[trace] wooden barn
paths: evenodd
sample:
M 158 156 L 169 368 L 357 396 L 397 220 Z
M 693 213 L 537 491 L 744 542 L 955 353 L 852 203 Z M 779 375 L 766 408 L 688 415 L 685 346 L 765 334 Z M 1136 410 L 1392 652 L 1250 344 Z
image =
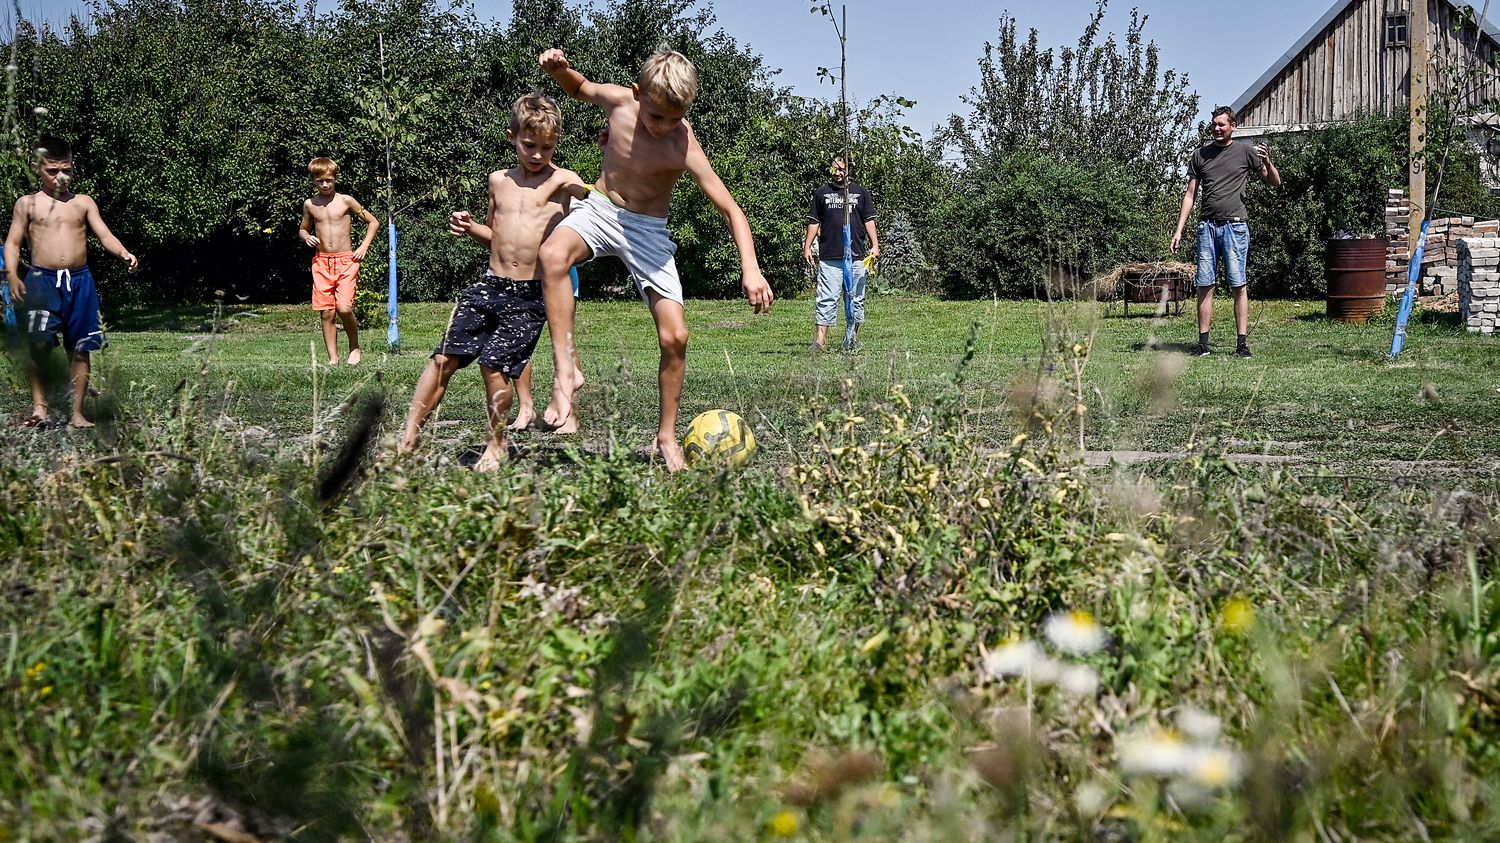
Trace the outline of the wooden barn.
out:
M 1388 114 L 1409 104 L 1411 42 L 1416 35 L 1409 26 L 1410 0 L 1337 0 L 1309 31 L 1232 104 L 1240 126 L 1235 134 L 1244 137 L 1295 132 L 1373 112 Z M 1450 0 L 1427 0 L 1429 13 L 1428 44 L 1433 70 L 1430 85 L 1435 99 L 1458 69 L 1475 66 L 1475 61 L 1487 63 L 1500 47 L 1500 31 L 1486 22 L 1482 32 L 1472 23 L 1465 23 L 1458 6 Z M 1467 101 L 1474 104 L 1500 95 L 1500 81 L 1492 70 L 1475 86 Z

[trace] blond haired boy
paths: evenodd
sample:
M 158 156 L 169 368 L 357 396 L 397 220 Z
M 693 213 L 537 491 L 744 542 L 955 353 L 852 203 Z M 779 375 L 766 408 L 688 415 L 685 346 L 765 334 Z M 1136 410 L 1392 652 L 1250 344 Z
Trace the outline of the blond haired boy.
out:
M 675 430 L 685 372 L 685 356 L 688 337 L 681 284 L 673 258 L 676 248 L 668 233 L 667 220 L 673 186 L 686 170 L 726 220 L 741 259 L 743 292 L 756 312 L 768 312 L 774 297 L 759 268 L 748 220 L 711 166 L 685 116 L 696 94 L 697 78 L 690 60 L 664 46 L 648 59 L 631 87 L 594 83 L 572 68 L 562 50 L 552 48 L 539 55 L 539 64 L 571 97 L 603 107 L 608 124 L 600 178 L 587 198 L 547 239 L 539 253 L 556 371 L 552 399 L 544 419 L 555 426 L 572 416 L 576 390 L 583 380 L 573 364 L 574 304 L 568 271 L 575 264 L 603 255 L 616 255 L 626 264 L 655 320 L 660 350 L 659 377 L 660 417 L 652 452 L 661 454 L 669 471 L 686 468 Z
M 404 452 L 417 448 L 425 421 L 442 400 L 452 374 L 478 359 L 485 386 L 490 432 L 476 469 L 493 471 L 507 456 L 505 433 L 515 379 L 524 373 L 546 320 L 537 254 L 543 241 L 569 210 L 570 199 L 587 193 L 582 180 L 572 171 L 555 167 L 551 161 L 561 134 L 561 113 L 555 101 L 541 96 L 522 96 L 513 104 L 511 126 L 506 132 L 519 158 L 517 167 L 491 173 L 488 179 L 488 208 L 485 224 L 475 223 L 464 210 L 450 215 L 450 231 L 489 246 L 489 265 L 478 281 L 462 292 L 444 338 L 433 353 L 414 391 L 400 448 Z
M 352 197 L 336 192 L 338 165 L 329 157 L 317 157 L 307 167 L 318 194 L 305 201 L 299 235 L 305 244 L 317 251 L 312 262 L 313 289 L 311 306 L 320 313 L 322 333 L 329 365 L 337 365 L 339 361 L 335 315 L 343 325 L 349 344 L 348 364 L 353 367 L 361 361 L 357 323 L 353 310 L 357 273 L 380 226 L 378 219 Z M 367 227 L 363 241 L 357 249 L 352 248 L 351 224 L 354 217 L 362 219 Z
M 21 312 L 31 351 L 27 363 L 33 406 L 24 423 L 31 427 L 48 424 L 49 410 L 38 363 L 60 339 L 68 354 L 72 394 L 70 424 L 77 429 L 94 426 L 82 413 L 91 371 L 91 352 L 108 346 L 100 321 L 98 294 L 87 263 L 87 235 L 92 232 L 107 251 L 123 260 L 132 274 L 139 267 L 136 257 L 125 248 L 104 223 L 94 199 L 71 191 L 74 165 L 70 144 L 57 138 L 44 138 L 37 149 L 36 164 L 41 190 L 17 199 L 4 248 L 4 262 L 14 307 Z M 31 266 L 23 282 L 18 271 L 22 241 L 29 245 Z

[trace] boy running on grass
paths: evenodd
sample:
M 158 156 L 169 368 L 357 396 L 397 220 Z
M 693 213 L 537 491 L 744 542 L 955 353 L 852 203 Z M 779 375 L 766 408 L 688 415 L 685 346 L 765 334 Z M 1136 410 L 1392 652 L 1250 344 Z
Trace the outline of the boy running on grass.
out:
M 362 358 L 358 340 L 358 329 L 353 310 L 357 274 L 380 225 L 378 219 L 350 196 L 336 192 L 338 166 L 331 158 L 321 157 L 311 160 L 308 169 L 319 195 L 305 201 L 299 235 L 304 243 L 317 250 L 312 262 L 313 288 L 311 306 L 320 313 L 322 331 L 329 366 L 339 364 L 335 313 L 343 326 L 349 343 L 348 366 L 358 365 Z M 352 250 L 351 223 L 356 215 L 368 226 L 360 248 Z
M 76 428 L 94 427 L 82 412 L 91 370 L 91 352 L 108 346 L 100 323 L 98 294 L 87 264 L 87 236 L 91 231 L 107 251 L 123 260 L 133 274 L 139 262 L 107 228 L 92 197 L 71 192 L 73 161 L 69 144 L 49 137 L 40 143 L 36 157 L 41 191 L 17 199 L 4 249 L 5 264 L 12 302 L 21 313 L 31 349 L 27 365 L 32 394 L 32 409 L 25 422 L 28 427 L 47 424 L 49 410 L 39 365 L 60 338 L 68 354 L 72 394 L 70 424 Z M 23 283 L 18 272 L 22 240 L 29 244 L 31 266 Z
M 474 222 L 466 211 L 453 212 L 449 230 L 490 246 L 488 270 L 461 294 L 444 338 L 432 355 L 416 386 L 399 450 L 406 453 L 417 447 L 423 425 L 442 399 L 453 373 L 478 358 L 485 386 L 490 433 L 475 469 L 494 470 L 507 456 L 505 433 L 512 395 L 512 381 L 524 372 L 546 321 L 537 257 L 539 246 L 568 211 L 570 199 L 587 191 L 577 173 L 553 166 L 551 160 L 560 136 L 561 114 L 556 102 L 542 96 L 523 96 L 513 104 L 511 126 L 506 132 L 519 157 L 518 167 L 491 173 L 488 180 L 489 203 L 485 225 Z
M 544 243 L 539 254 L 556 372 L 551 402 L 544 419 L 555 426 L 572 416 L 576 392 L 584 380 L 574 364 L 574 303 L 568 280 L 569 267 L 600 255 L 617 255 L 626 264 L 655 320 L 660 348 L 659 381 L 660 421 L 652 452 L 660 453 L 670 471 L 687 467 L 674 430 L 684 381 L 687 338 L 682 289 L 673 257 L 676 247 L 668 234 L 667 219 L 673 186 L 686 170 L 727 221 L 742 263 L 742 288 L 756 313 L 768 312 L 774 297 L 759 268 L 748 220 L 713 169 L 684 117 L 697 92 L 696 72 L 686 57 L 663 46 L 647 60 L 632 87 L 593 83 L 571 67 L 563 51 L 554 48 L 539 55 L 539 64 L 573 98 L 603 107 L 608 123 L 601 174 L 593 191 Z

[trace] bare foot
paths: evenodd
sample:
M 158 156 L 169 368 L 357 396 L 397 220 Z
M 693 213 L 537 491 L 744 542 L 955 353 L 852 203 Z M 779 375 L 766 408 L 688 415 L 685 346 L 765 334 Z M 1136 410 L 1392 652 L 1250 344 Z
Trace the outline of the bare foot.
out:
M 680 445 L 673 435 L 659 435 L 653 443 L 653 457 L 659 455 L 662 459 L 669 472 L 677 473 L 686 470 L 687 466 Z
M 71 426 L 75 429 L 89 429 L 95 427 L 95 424 L 81 415 L 74 415 L 70 422 Z
M 575 367 L 569 380 L 564 380 L 560 373 L 555 379 L 552 398 L 543 418 L 547 425 L 555 429 L 562 428 L 576 412 L 573 400 L 577 390 L 583 386 L 585 382 L 582 371 Z
M 34 404 L 29 415 L 25 419 L 23 423 L 25 427 L 32 427 L 45 426 L 49 415 L 49 409 L 44 405 Z
M 523 431 L 531 429 L 537 419 L 534 405 L 524 405 L 519 408 L 516 419 L 506 428 L 511 431 Z
M 351 366 L 356 366 L 362 361 L 362 354 L 360 349 L 356 348 L 350 350 L 347 359 L 347 365 Z
M 502 462 L 508 459 L 506 448 L 502 445 L 498 447 L 491 442 L 486 448 L 474 465 L 474 470 L 478 472 L 492 472 L 498 470 Z
M 326 364 L 331 367 L 338 366 L 340 362 L 339 358 L 335 357 L 331 357 Z
M 560 435 L 568 435 L 577 434 L 580 428 L 578 416 L 576 410 L 568 417 L 566 422 L 562 425 L 553 429 L 551 432 Z

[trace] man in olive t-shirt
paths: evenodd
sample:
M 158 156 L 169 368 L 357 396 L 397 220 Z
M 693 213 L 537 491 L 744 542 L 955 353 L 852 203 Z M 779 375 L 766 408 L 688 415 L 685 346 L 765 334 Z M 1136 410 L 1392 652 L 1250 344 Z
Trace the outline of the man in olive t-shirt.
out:
M 1236 357 L 1252 357 L 1247 341 L 1248 301 L 1246 266 L 1250 239 L 1244 192 L 1252 174 L 1273 187 L 1280 186 L 1281 180 L 1265 145 L 1252 146 L 1232 139 L 1237 123 L 1232 109 L 1220 106 L 1212 114 L 1212 143 L 1197 149 L 1188 167 L 1189 180 L 1171 246 L 1174 253 L 1179 249 L 1185 223 L 1192 209 L 1200 183 L 1204 192 L 1197 237 L 1197 287 L 1199 343 L 1190 356 L 1203 357 L 1210 353 L 1208 341 L 1218 266 L 1222 262 L 1233 295 L 1237 338 Z

